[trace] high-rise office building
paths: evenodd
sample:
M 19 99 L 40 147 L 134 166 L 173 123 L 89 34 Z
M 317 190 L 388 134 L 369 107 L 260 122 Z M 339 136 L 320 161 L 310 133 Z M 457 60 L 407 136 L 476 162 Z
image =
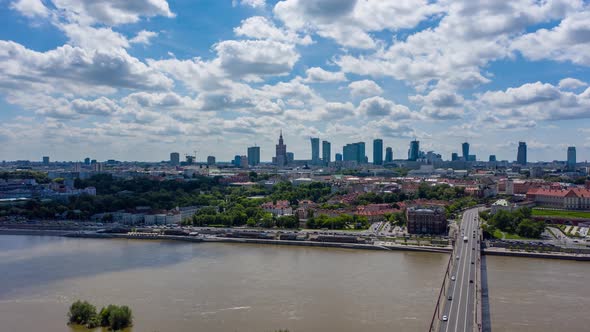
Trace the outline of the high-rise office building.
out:
M 240 162 L 239 167 L 244 168 L 248 168 L 249 162 L 248 164 L 248 159 L 247 155 L 244 155 L 240 156 Z
M 355 143 L 359 146 L 359 154 L 358 158 L 361 164 L 362 163 L 368 163 L 368 157 L 366 156 L 365 147 L 365 142 L 357 142 L 359 143 Z
M 343 161 L 355 161 L 360 164 L 365 163 L 366 159 L 365 152 L 365 142 L 358 142 L 356 143 L 350 143 L 343 147 Z
M 95 162 L 96 163 L 92 163 L 92 168 L 94 172 L 100 172 L 104 171 L 104 165 L 103 163 Z
M 89 157 L 88 157 L 84 159 L 84 164 L 86 165 L 90 165 L 91 160 L 90 159 Z
M 331 161 L 331 143 L 328 141 L 322 141 L 322 160 L 323 164 L 328 165 Z
M 468 161 L 469 161 L 469 144 L 468 142 L 464 142 L 463 144 L 462 142 L 462 154 L 463 160 Z
M 208 156 L 207 159 L 207 165 L 214 165 L 216 164 L 216 160 L 215 156 Z
M 451 157 L 451 161 L 458 161 L 459 159 L 458 153 L 452 153 Z
M 391 147 L 387 147 L 386 149 L 385 158 L 385 163 L 389 163 L 393 162 L 393 151 Z
M 342 162 L 343 160 L 343 155 L 339 153 L 336 153 L 335 156 L 335 161 L 338 162 Z
M 180 165 L 180 154 L 177 152 L 172 152 L 170 155 L 170 163 L 172 166 L 176 166 Z
M 248 147 L 247 152 L 248 158 L 248 162 L 250 166 L 255 166 L 259 164 L 260 164 L 260 147 L 256 146 L 252 146 L 254 147 Z
M 410 144 L 410 148 L 408 154 L 408 160 L 411 161 L 415 161 L 419 158 L 420 150 L 419 145 L 419 141 L 415 140 L 412 140 Z
M 316 165 L 320 164 L 320 142 L 319 138 L 316 138 L 310 137 L 311 147 L 311 163 L 312 165 Z
M 241 166 L 242 162 L 242 156 L 240 155 L 235 155 L 233 160 L 232 163 L 234 166 L 239 167 Z
M 286 155 L 287 160 L 287 164 L 292 164 L 294 161 L 294 153 L 292 152 L 287 152 Z
M 287 156 L 287 147 L 284 143 L 282 134 L 282 130 L 281 129 L 279 140 L 279 144 L 276 145 L 276 152 L 275 163 L 279 166 L 284 166 L 286 165 L 288 161 Z
M 527 149 L 526 142 L 519 142 L 517 156 L 517 164 L 522 165 L 524 165 L 523 166 L 527 164 Z
M 43 156 L 42 159 L 43 165 L 49 165 L 50 161 L 50 157 L 48 156 Z
M 376 165 L 382 165 L 383 163 L 383 140 L 381 139 L 375 139 L 373 142 L 373 164 Z
M 570 146 L 567 150 L 567 167 L 568 171 L 575 171 L 576 169 L 576 149 L 574 146 Z
M 496 156 L 494 155 L 490 155 L 489 158 L 489 162 L 496 162 L 497 160 L 496 161 Z

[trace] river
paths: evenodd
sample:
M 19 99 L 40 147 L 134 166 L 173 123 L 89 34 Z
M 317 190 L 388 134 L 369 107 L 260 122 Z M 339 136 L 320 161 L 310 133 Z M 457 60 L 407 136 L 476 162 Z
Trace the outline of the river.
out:
M 589 331 L 587 319 L 590 306 L 590 262 L 581 262 L 561 260 L 496 256 L 486 256 L 488 284 L 490 301 L 491 328 L 495 332 L 509 331 L 534 332 L 570 331 Z
M 448 257 L 443 254 L 404 252 L 393 252 L 262 245 L 125 240 L 80 239 L 44 236 L 20 236 L 0 235 L 0 330 L 36 332 L 73 331 L 65 324 L 68 306 L 76 299 L 85 299 L 99 306 L 111 303 L 129 305 L 133 310 L 135 319 L 134 332 L 233 331 L 272 332 L 281 328 L 292 331 L 427 331 Z M 505 257 L 487 257 L 488 280 L 493 331 L 586 331 L 586 310 L 590 305 L 590 291 L 587 281 L 590 275 L 590 263 Z
M 250 331 L 261 332 L 288 329 L 292 331 L 423 331 L 428 329 L 447 259 L 446 255 L 430 253 L 392 252 L 283 246 L 168 242 L 132 240 L 77 239 L 56 237 L 0 235 L 0 331 L 68 331 L 66 316 L 68 305 L 76 299 L 84 299 L 101 306 L 109 303 L 129 305 L 135 314 L 134 331 L 209 331 Z

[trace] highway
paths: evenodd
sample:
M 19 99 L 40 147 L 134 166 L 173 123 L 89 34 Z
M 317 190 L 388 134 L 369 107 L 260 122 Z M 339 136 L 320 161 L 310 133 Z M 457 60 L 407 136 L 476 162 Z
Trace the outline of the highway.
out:
M 473 329 L 476 306 L 475 307 L 476 295 L 476 270 L 479 251 L 479 222 L 478 208 L 474 208 L 464 212 L 453 255 L 454 264 L 449 275 L 447 281 L 447 291 L 445 295 L 445 303 L 443 311 L 440 317 L 447 316 L 448 321 L 442 321 L 440 325 L 440 330 L 445 332 L 472 331 Z M 464 242 L 464 236 L 467 236 L 467 242 Z M 454 282 L 452 279 L 453 275 L 455 278 Z

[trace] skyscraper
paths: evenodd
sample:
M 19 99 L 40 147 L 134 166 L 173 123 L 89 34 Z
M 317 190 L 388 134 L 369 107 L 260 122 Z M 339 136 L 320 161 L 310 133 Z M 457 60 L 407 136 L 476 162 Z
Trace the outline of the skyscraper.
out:
M 240 155 L 235 155 L 233 160 L 232 163 L 234 166 L 239 167 L 241 166 L 242 162 L 242 156 Z
M 360 164 L 365 162 L 366 159 L 365 154 L 365 142 L 358 142 L 356 143 L 350 143 L 343 147 L 343 161 L 355 161 Z
M 415 140 L 412 140 L 410 144 L 410 148 L 408 154 L 408 160 L 411 161 L 416 161 L 419 157 L 419 141 Z
M 84 164 L 86 165 L 90 165 L 90 157 L 89 159 L 88 157 L 84 159 Z
M 177 152 L 172 152 L 170 155 L 170 163 L 172 166 L 176 166 L 180 165 L 180 154 Z
M 248 147 L 247 152 L 249 166 L 255 166 L 259 164 L 260 162 L 260 147 L 256 146 L 252 146 L 254 147 Z
M 452 153 L 451 157 L 451 161 L 458 161 L 459 159 L 459 157 L 457 153 Z
M 382 165 L 383 163 L 383 140 L 381 139 L 375 139 L 373 142 L 373 164 L 376 165 Z
M 276 154 L 275 161 L 278 167 L 279 166 L 285 166 L 287 163 L 287 148 L 283 140 L 282 131 L 281 129 L 279 140 L 279 144 L 276 145 Z
M 322 160 L 325 165 L 328 165 L 331 161 L 331 143 L 328 141 L 322 141 Z
M 570 146 L 567 150 L 567 167 L 568 171 L 575 171 L 576 169 L 576 149 L 574 146 Z
M 489 158 L 489 162 L 496 162 L 497 160 L 496 161 L 496 156 L 494 155 L 490 155 Z
M 49 165 L 50 161 L 50 157 L 48 156 L 43 156 L 42 159 L 43 165 Z
M 343 161 L 343 157 L 342 154 L 338 153 L 336 153 L 335 156 L 335 160 L 336 162 L 340 162 Z
M 316 138 L 310 137 L 311 147 L 311 163 L 312 165 L 316 165 L 320 164 L 320 147 L 319 142 L 320 142 L 319 138 Z
M 215 156 L 208 156 L 207 159 L 207 164 L 210 165 L 214 165 L 216 164 L 216 160 Z
M 522 165 L 524 165 L 523 166 L 527 164 L 527 149 L 526 142 L 519 142 L 517 156 L 517 164 Z
M 393 162 L 393 152 L 391 147 L 387 147 L 386 149 L 385 158 L 385 163 L 389 163 Z
M 462 142 L 462 154 L 463 158 L 465 161 L 469 161 L 469 144 L 468 142 L 464 142 L 463 144 Z

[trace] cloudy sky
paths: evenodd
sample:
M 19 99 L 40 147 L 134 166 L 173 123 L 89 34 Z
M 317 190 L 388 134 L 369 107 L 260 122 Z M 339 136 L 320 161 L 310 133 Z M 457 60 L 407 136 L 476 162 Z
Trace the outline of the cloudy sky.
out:
M 385 146 L 392 146 L 395 158 L 407 157 L 408 142 L 415 136 L 425 151 L 434 150 L 449 159 L 451 152 L 460 152 L 460 143 L 468 139 L 479 160 L 495 153 L 499 159 L 515 160 L 518 140 L 527 140 L 530 160 L 565 160 L 567 145 L 576 145 L 579 160 L 590 158 L 590 2 L 571 0 L 455 1 L 389 0 L 177 0 L 0 0 L 0 160 L 30 159 L 35 161 L 48 154 L 54 160 L 80 160 L 84 158 L 157 161 L 167 159 L 172 150 L 183 154 L 197 152 L 199 161 L 213 154 L 220 160 L 229 160 L 236 154 L 245 154 L 248 145 L 261 145 L 262 160 L 271 160 L 280 128 L 296 159 L 310 159 L 310 135 L 331 141 L 333 154 L 340 151 L 344 143 L 366 140 L 368 155 L 372 158 L 372 138 L 383 138 Z

